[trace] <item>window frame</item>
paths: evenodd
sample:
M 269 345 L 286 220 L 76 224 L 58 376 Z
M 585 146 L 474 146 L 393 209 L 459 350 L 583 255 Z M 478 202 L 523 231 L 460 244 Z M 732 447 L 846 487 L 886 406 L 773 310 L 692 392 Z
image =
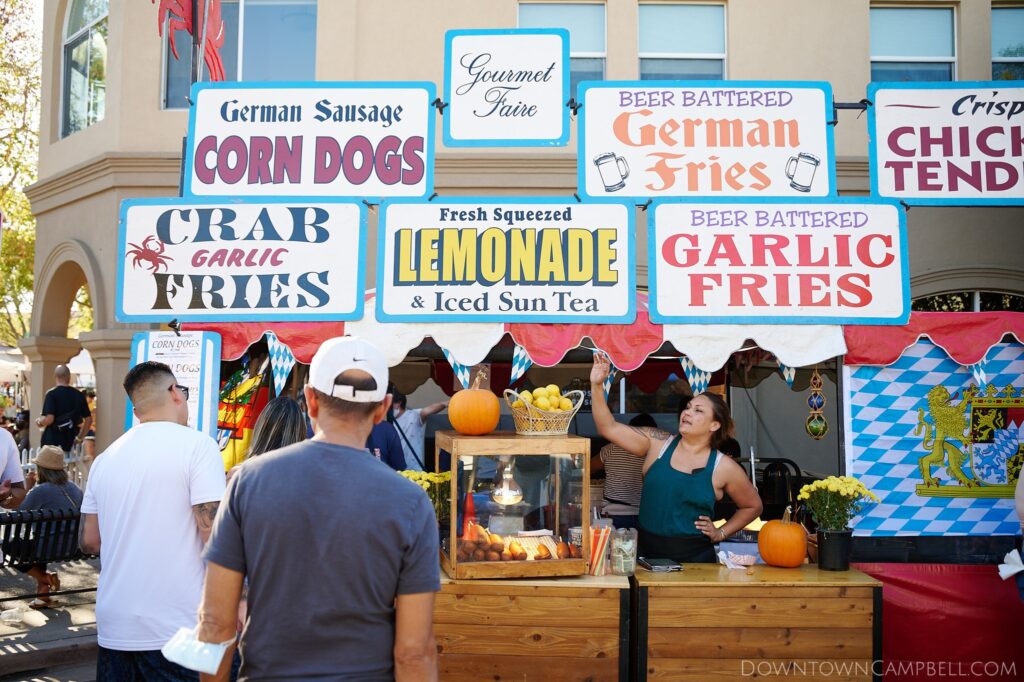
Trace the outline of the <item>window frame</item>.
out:
M 573 50 L 570 34 L 569 57 L 570 62 L 568 66 L 571 80 L 571 63 L 574 58 L 583 59 L 602 59 L 602 80 L 607 80 L 608 29 L 608 18 L 607 3 L 591 1 L 576 2 L 572 0 L 521 0 L 517 2 L 516 21 L 516 28 L 522 28 L 519 8 L 525 5 L 572 5 L 583 6 L 587 5 L 598 6 L 602 8 L 602 14 L 603 24 L 602 28 L 605 47 L 603 52 L 578 52 Z M 575 97 L 575 92 L 571 92 L 569 97 Z
M 106 6 L 106 13 L 94 20 L 77 31 L 72 35 L 68 36 L 67 31 L 75 1 L 71 0 L 66 6 L 64 20 L 61 35 L 61 63 L 60 67 L 61 83 L 58 128 L 58 139 L 65 139 L 78 132 L 82 132 L 94 124 L 89 124 L 82 128 L 72 131 L 66 130 L 65 121 L 65 116 L 68 112 L 68 101 L 70 93 L 67 69 L 68 65 L 68 47 L 85 36 L 87 48 L 86 65 L 91 63 L 92 48 L 90 36 L 94 28 L 102 22 L 108 21 L 110 12 L 108 0 Z M 93 123 L 102 122 L 102 118 Z M 108 40 L 109 38 L 109 21 L 108 23 Z
M 917 5 L 873 3 L 869 6 L 869 29 L 870 27 L 870 12 L 877 9 L 930 10 L 938 9 L 950 11 L 952 17 L 951 24 L 953 57 L 923 57 L 901 56 L 876 56 L 871 53 L 869 34 L 869 74 L 874 63 L 932 63 L 951 64 L 950 77 L 950 82 L 957 82 L 959 78 L 958 70 L 959 52 L 958 19 L 957 6 L 948 4 L 929 4 Z
M 703 60 L 711 60 L 720 59 L 722 63 L 722 75 L 720 80 L 728 80 L 728 53 L 729 49 L 728 34 L 728 5 L 724 2 L 657 2 L 647 1 L 637 3 L 637 77 L 642 80 L 642 59 Z M 641 48 L 640 8 L 646 5 L 651 6 L 721 6 L 723 11 L 722 17 L 723 53 L 692 53 L 674 52 L 668 53 L 644 52 Z
M 1024 64 L 1024 56 L 1016 57 L 998 57 L 993 55 L 991 60 L 990 75 L 994 77 L 993 71 L 996 64 Z M 1024 5 L 1018 4 L 1000 4 L 991 6 L 991 19 L 990 24 L 994 22 L 996 12 L 1000 10 L 1019 10 L 1024 12 Z M 994 49 L 994 45 L 990 45 L 990 52 Z

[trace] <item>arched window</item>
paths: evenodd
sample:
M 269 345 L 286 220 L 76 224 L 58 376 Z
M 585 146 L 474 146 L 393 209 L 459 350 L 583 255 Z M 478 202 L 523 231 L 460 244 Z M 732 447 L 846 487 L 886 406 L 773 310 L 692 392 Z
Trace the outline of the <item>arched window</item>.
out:
M 63 48 L 62 137 L 83 129 L 104 118 L 105 104 L 108 21 L 108 0 L 71 0 L 65 27 Z

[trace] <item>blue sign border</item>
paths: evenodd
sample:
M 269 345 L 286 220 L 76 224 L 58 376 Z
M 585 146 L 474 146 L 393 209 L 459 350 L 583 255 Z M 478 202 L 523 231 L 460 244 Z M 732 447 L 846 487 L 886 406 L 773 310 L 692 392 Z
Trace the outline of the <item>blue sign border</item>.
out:
M 546 197 L 512 197 L 490 196 L 472 197 L 461 196 L 446 198 L 439 198 L 430 203 L 421 200 L 398 198 L 382 202 L 379 213 L 376 291 L 376 319 L 381 322 L 424 322 L 467 323 L 499 322 L 518 323 L 579 323 L 584 316 L 587 323 L 630 324 L 636 320 L 636 304 L 635 207 L 624 202 L 577 202 L 575 198 Z M 384 312 L 383 303 L 386 238 L 387 232 L 387 210 L 391 205 L 406 204 L 421 204 L 427 206 L 454 204 L 496 204 L 501 205 L 532 204 L 545 204 L 569 206 L 613 203 L 625 207 L 627 215 L 627 245 L 629 264 L 627 271 L 628 312 L 621 316 L 599 316 L 576 313 L 546 315 L 505 313 L 474 316 L 441 313 L 413 315 L 392 315 Z
M 435 113 L 430 110 L 436 98 L 435 84 L 427 81 L 367 81 L 363 82 L 347 81 L 336 82 L 306 81 L 287 82 L 283 81 L 253 82 L 240 81 L 236 82 L 199 82 L 192 85 L 190 97 L 192 104 L 189 110 L 189 122 L 185 152 L 182 191 L 184 197 L 207 199 L 237 198 L 239 194 L 218 195 L 195 194 L 192 190 L 196 117 L 196 112 L 199 94 L 203 90 L 321 89 L 326 90 L 349 89 L 422 89 L 427 93 L 427 131 L 424 142 L 424 167 L 425 187 L 421 197 L 430 196 L 434 190 L 436 142 L 436 128 Z M 378 204 L 382 197 L 375 195 L 352 194 L 348 195 L 312 195 L 294 194 L 287 197 L 292 200 L 341 199 L 367 200 Z M 244 195 L 255 197 L 259 195 Z
M 366 266 L 367 228 L 367 205 L 358 201 L 330 197 L 278 198 L 241 197 L 230 199 L 219 199 L 212 197 L 168 197 L 160 198 L 126 199 L 121 202 L 118 229 L 118 260 L 116 282 L 115 321 L 127 323 L 166 323 L 171 317 L 183 322 L 233 322 L 342 321 L 362 318 L 364 303 L 362 292 L 358 292 L 355 308 L 351 312 L 334 314 L 316 313 L 298 313 L 286 311 L 279 313 L 257 313 L 225 316 L 214 311 L 192 315 L 186 311 L 176 311 L 163 315 L 129 315 L 123 310 L 124 276 L 126 253 L 126 219 L 128 209 L 135 206 L 165 205 L 175 207 L 225 206 L 238 205 L 308 204 L 313 205 L 344 204 L 355 206 L 359 209 L 359 254 L 357 278 L 358 286 L 364 286 Z
M 824 199 L 838 196 L 834 135 L 834 126 L 828 124 L 832 120 L 834 102 L 831 84 L 825 81 L 741 81 L 640 80 L 636 81 L 583 81 L 578 86 L 577 101 L 582 104 L 577 127 L 577 193 L 588 201 L 601 198 L 586 193 L 586 170 L 589 162 L 586 149 L 586 92 L 591 89 L 633 88 L 638 89 L 672 88 L 721 89 L 755 88 L 764 89 L 814 89 L 823 91 L 825 108 L 823 112 L 827 146 L 830 190 L 826 196 L 803 197 L 776 197 L 791 200 L 805 201 L 815 199 Z M 678 198 L 684 199 L 697 198 L 703 194 L 654 196 L 650 195 L 626 195 L 615 197 L 621 201 L 642 203 L 649 199 L 656 201 Z M 758 198 L 754 197 L 735 197 L 740 198 Z
M 443 115 L 443 141 L 445 146 L 454 148 L 467 147 L 550 147 L 566 146 L 570 140 L 569 108 L 563 103 L 569 98 L 570 82 L 570 66 L 569 31 L 562 28 L 549 28 L 547 29 L 467 29 L 447 30 L 445 36 L 444 71 L 445 76 L 444 89 L 444 101 L 450 105 L 452 101 L 450 76 L 452 71 L 452 46 L 454 38 L 461 36 L 500 35 L 556 35 L 562 37 L 562 132 L 559 137 L 530 139 L 508 138 L 494 138 L 460 139 L 451 136 L 451 115 Z
M 868 85 L 867 98 L 872 104 L 868 107 L 869 167 L 870 190 L 872 196 L 884 199 L 904 202 L 909 206 L 1017 206 L 1024 205 L 1024 198 L 995 198 L 991 199 L 979 198 L 970 199 L 966 198 L 919 198 L 881 195 L 879 191 L 879 168 L 877 148 L 876 94 L 879 89 L 914 90 L 986 90 L 1012 88 L 1024 88 L 1024 81 L 946 81 L 942 82 L 872 82 Z
M 198 424 L 194 425 L 196 429 L 215 439 L 218 427 L 218 418 L 222 341 L 220 333 L 203 331 L 201 335 L 200 375 L 199 402 L 197 409 Z M 173 332 L 140 332 L 132 335 L 130 368 L 148 360 L 148 340 L 151 334 L 158 333 L 168 334 Z M 129 396 L 126 403 L 125 432 L 134 426 L 133 404 Z M 208 395 L 216 397 L 207 406 Z
M 873 197 L 819 197 L 796 200 L 784 198 L 713 198 L 679 198 L 654 200 L 648 212 L 648 264 L 649 314 L 652 322 L 664 324 L 815 324 L 904 325 L 909 321 L 911 308 L 908 241 L 906 211 L 898 201 Z M 818 315 L 775 317 L 751 316 L 697 316 L 691 317 L 663 315 L 658 309 L 657 280 L 658 258 L 656 238 L 656 216 L 658 207 L 669 204 L 745 204 L 750 205 L 797 204 L 809 206 L 860 205 L 890 205 L 896 209 L 899 217 L 899 242 L 901 257 L 901 278 L 903 282 L 902 312 L 898 318 L 858 318 Z

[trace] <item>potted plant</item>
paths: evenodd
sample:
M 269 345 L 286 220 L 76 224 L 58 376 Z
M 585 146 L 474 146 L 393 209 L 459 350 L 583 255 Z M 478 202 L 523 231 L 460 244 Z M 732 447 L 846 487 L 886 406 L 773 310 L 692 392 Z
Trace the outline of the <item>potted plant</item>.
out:
M 811 514 L 818 527 L 818 561 L 820 569 L 841 571 L 849 569 L 850 540 L 852 532 L 848 525 L 851 519 L 860 512 L 865 501 L 878 502 L 878 498 L 857 479 L 847 476 L 832 476 L 801 487 L 798 498 Z

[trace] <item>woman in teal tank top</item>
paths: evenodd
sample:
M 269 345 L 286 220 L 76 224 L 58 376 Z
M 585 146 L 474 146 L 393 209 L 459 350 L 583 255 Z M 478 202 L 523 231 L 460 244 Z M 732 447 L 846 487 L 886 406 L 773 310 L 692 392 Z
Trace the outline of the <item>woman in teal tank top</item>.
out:
M 707 393 L 697 395 L 680 415 L 678 434 L 669 440 L 658 439 L 656 431 L 644 431 L 615 421 L 604 398 L 603 382 L 610 372 L 610 361 L 602 352 L 595 352 L 591 378 L 593 418 L 600 434 L 634 455 L 644 458 L 644 478 L 639 515 L 640 537 L 640 554 L 648 558 L 667 558 L 682 562 L 715 562 L 714 544 L 740 530 L 761 513 L 762 505 L 758 493 L 740 466 L 730 458 L 719 453 L 719 445 L 731 435 L 732 422 L 727 405 L 719 396 Z M 712 524 L 715 502 L 727 493 L 738 508 L 720 529 Z

